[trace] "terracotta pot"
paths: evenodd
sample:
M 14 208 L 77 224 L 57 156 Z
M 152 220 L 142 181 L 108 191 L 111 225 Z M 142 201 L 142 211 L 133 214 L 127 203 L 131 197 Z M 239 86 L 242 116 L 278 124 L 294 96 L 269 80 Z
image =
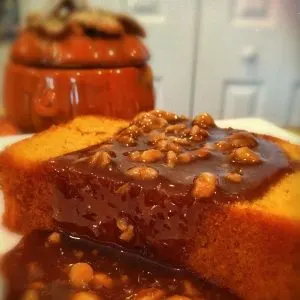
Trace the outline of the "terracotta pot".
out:
M 139 112 L 153 109 L 154 102 L 152 72 L 147 63 L 150 55 L 138 36 L 131 32 L 127 34 L 124 26 L 125 33 L 111 36 L 105 35 L 93 36 L 83 33 L 67 33 L 61 37 L 49 37 L 36 30 L 25 29 L 13 45 L 10 61 L 7 66 L 4 87 L 4 105 L 7 119 L 26 132 L 34 132 L 43 130 L 52 125 L 67 121 L 79 115 L 86 114 L 100 114 L 120 118 L 131 119 Z
M 81 69 L 42 69 L 25 66 L 11 62 L 7 65 L 5 80 L 5 93 L 4 93 L 6 117 L 18 127 L 27 132 L 33 132 L 43 130 L 53 124 L 58 124 L 83 114 L 99 114 L 121 118 L 130 119 L 134 117 L 139 112 L 152 109 L 154 105 L 153 94 L 151 69 L 146 65 L 137 67 Z

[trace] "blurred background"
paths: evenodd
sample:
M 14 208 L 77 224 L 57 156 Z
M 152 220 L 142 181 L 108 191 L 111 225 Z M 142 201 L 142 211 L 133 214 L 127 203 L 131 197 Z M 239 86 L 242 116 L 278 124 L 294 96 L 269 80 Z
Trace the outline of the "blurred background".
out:
M 97 7 L 101 6 L 117 11 L 125 11 L 135 16 L 145 27 L 148 34 L 146 42 L 151 52 L 151 59 L 150 63 L 153 68 L 156 94 L 156 107 L 189 115 L 203 111 L 209 112 L 216 118 L 259 117 L 269 120 L 281 126 L 300 127 L 300 0 L 89 0 L 91 4 Z M 30 11 L 47 10 L 54 4 L 56 0 L 0 0 L 0 92 L 2 96 L 2 79 L 10 45 L 17 31 L 18 26 L 24 24 L 25 17 Z M 0 96 L 0 112 L 3 100 Z

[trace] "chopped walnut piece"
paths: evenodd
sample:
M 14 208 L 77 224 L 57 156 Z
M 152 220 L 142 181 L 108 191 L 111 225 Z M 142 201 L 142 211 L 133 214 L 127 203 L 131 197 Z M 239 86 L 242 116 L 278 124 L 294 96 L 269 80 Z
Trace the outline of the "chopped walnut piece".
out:
M 188 163 L 194 160 L 195 159 L 194 155 L 190 152 L 185 152 L 178 155 L 178 161 L 181 163 Z
M 79 250 L 75 250 L 77 249 L 73 250 L 73 253 L 75 257 L 79 260 L 84 256 L 84 255 L 83 251 Z
M 180 124 L 176 124 L 167 126 L 165 131 L 167 132 L 165 133 L 173 133 L 177 134 L 184 130 L 186 127 L 186 125 L 182 123 L 178 123 Z
M 102 168 L 104 168 L 108 166 L 111 162 L 112 160 L 111 155 L 107 152 L 103 151 L 97 151 L 92 157 L 90 161 L 91 164 L 94 165 L 98 166 Z
M 122 231 L 122 232 L 119 238 L 122 240 L 129 242 L 134 236 L 134 229 L 133 225 L 128 224 L 128 221 L 124 218 L 119 218 L 118 220 L 117 218 L 116 224 L 119 230 Z
M 232 150 L 232 145 L 227 141 L 219 141 L 215 143 L 215 147 L 218 151 L 223 152 L 227 152 L 231 150 Z
M 190 145 L 191 143 L 191 141 L 190 140 L 186 138 L 182 138 L 173 136 L 169 136 L 168 139 L 169 140 L 180 145 Z
M 139 180 L 151 180 L 157 178 L 159 174 L 157 170 L 154 169 L 149 167 L 142 166 L 140 167 L 134 167 L 128 170 L 127 169 L 126 175 L 127 175 Z
M 150 132 L 151 130 L 158 129 L 162 128 L 168 125 L 168 122 L 164 118 L 156 116 L 150 112 L 146 112 L 148 113 L 141 113 L 136 116 L 133 120 L 133 124 L 144 130 L 146 132 Z
M 207 130 L 201 128 L 200 129 L 198 125 L 194 125 L 193 128 L 196 126 L 199 128 L 198 132 L 196 134 L 192 134 L 192 131 L 190 135 L 191 135 L 191 139 L 196 142 L 200 142 L 204 140 L 205 140 L 205 139 L 209 134 Z M 196 132 L 196 130 L 193 131 Z
M 177 153 L 180 153 L 182 150 L 181 146 L 174 142 L 167 140 L 160 140 L 153 146 L 157 149 L 164 152 L 171 151 L 173 151 Z
M 124 194 L 128 192 L 130 188 L 129 183 L 126 183 L 122 185 L 116 190 L 115 189 L 115 193 L 120 194 Z
M 141 161 L 141 152 L 139 151 L 132 151 L 134 152 L 130 152 L 128 156 L 130 159 L 130 160 L 135 161 Z
M 228 137 L 227 140 L 230 142 L 231 146 L 235 148 L 246 147 L 252 148 L 256 146 L 257 145 L 257 141 L 253 134 L 246 132 L 237 132 Z
M 232 162 L 235 162 L 243 164 L 254 164 L 261 163 L 262 160 L 259 154 L 259 153 L 254 152 L 254 151 L 247 147 L 243 147 L 233 150 L 233 151 L 230 156 Z
M 200 294 L 196 287 L 188 280 L 184 280 L 183 284 L 184 288 L 184 291 L 185 295 L 193 297 L 199 296 Z
M 194 136 L 192 135 L 198 135 L 200 132 L 201 128 L 197 125 L 193 125 L 190 131 L 190 135 Z
M 169 122 L 182 121 L 187 119 L 187 117 L 183 115 L 180 115 L 180 116 L 174 113 L 164 111 L 160 110 L 153 110 L 155 111 L 151 111 L 150 113 L 156 116 L 161 117 L 168 121 Z
M 119 237 L 121 241 L 122 240 L 128 242 L 129 242 L 133 239 L 134 235 L 134 229 L 133 225 L 128 225 L 127 229 L 123 231 Z
M 127 284 L 130 280 L 128 276 L 129 275 L 124 274 L 120 276 L 120 280 L 122 284 Z
M 147 163 L 155 162 L 160 160 L 161 158 L 162 160 L 163 155 L 161 151 L 154 149 L 148 149 L 150 150 L 143 151 L 141 155 L 141 161 Z
M 79 292 L 78 292 L 74 294 L 71 298 L 71 300 L 102 300 L 102 298 L 95 294 L 91 292 L 83 291 Z
M 39 297 L 39 292 L 36 290 L 32 289 L 28 289 L 27 292 L 26 290 L 21 299 L 22 300 L 37 300 L 41 299 Z
M 210 197 L 214 194 L 216 190 L 217 180 L 216 176 L 214 174 L 207 172 L 203 172 L 205 173 L 201 173 L 195 180 L 194 183 L 194 187 L 192 193 L 194 197 L 199 199 L 201 198 L 205 198 Z
M 153 132 L 155 133 L 150 133 L 149 138 L 150 143 L 153 144 L 157 143 L 158 141 L 166 139 L 166 137 L 165 133 L 161 133 Z
M 214 127 L 215 125 L 214 119 L 207 113 L 203 113 L 196 116 L 193 121 L 193 125 L 197 125 L 201 127 L 201 128 L 205 128 Z
M 29 281 L 36 281 L 44 278 L 44 273 L 42 269 L 38 263 L 39 262 L 31 262 L 27 264 L 28 276 Z
M 121 231 L 125 231 L 128 227 L 129 224 L 128 223 L 126 219 L 124 218 L 120 218 L 118 220 L 117 218 L 116 224 L 117 226 Z
M 163 290 L 155 288 L 147 288 L 139 291 L 138 293 L 134 298 L 134 300 L 161 300 L 165 296 L 165 292 Z
M 177 154 L 173 151 L 168 151 L 167 154 L 166 159 L 168 168 L 169 167 L 174 167 L 176 165 L 177 159 Z
M 49 235 L 48 240 L 49 243 L 52 244 L 59 244 L 61 240 L 61 237 L 59 233 L 57 232 L 53 232 L 53 233 Z
M 73 265 L 72 266 L 69 272 L 69 278 L 72 285 L 73 286 L 77 288 L 85 288 L 88 284 L 93 278 L 93 270 L 91 266 L 87 263 L 77 263 Z
M 201 148 L 200 148 L 194 151 L 193 152 L 194 155 L 199 158 L 205 158 L 210 155 L 210 152 L 207 148 L 203 147 Z
M 125 129 L 120 132 L 119 134 L 121 135 L 130 136 L 134 138 L 136 138 L 141 135 L 142 135 L 143 132 L 142 129 L 137 126 L 133 124 L 134 125 L 131 125 Z
M 119 134 L 119 135 L 116 136 L 116 140 L 120 143 L 126 146 L 135 146 L 136 144 L 136 140 L 132 136 Z
M 100 289 L 104 287 L 105 288 L 109 289 L 113 288 L 114 283 L 112 278 L 108 275 L 104 273 L 95 273 L 91 283 L 95 289 Z
M 240 183 L 242 180 L 242 176 L 240 174 L 236 173 L 229 173 L 224 177 L 228 180 L 234 183 Z
M 165 299 L 168 300 L 193 300 L 190 298 L 185 296 L 179 295 L 174 295 Z
M 31 282 L 33 283 L 29 284 L 29 288 L 31 289 L 42 290 L 46 288 L 46 284 L 41 281 L 34 281 L 36 282 Z

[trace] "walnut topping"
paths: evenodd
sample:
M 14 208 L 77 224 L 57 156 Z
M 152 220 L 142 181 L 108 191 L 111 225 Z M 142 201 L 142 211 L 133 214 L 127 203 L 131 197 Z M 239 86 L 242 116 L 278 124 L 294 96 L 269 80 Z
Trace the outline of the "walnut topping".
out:
M 138 293 L 134 298 L 134 300 L 162 300 L 165 295 L 165 293 L 163 290 L 155 288 L 147 288 L 139 291 Z
M 140 167 L 134 167 L 128 170 L 127 171 L 126 173 L 127 175 L 139 180 L 151 180 L 157 178 L 159 174 L 158 175 L 158 171 L 154 169 L 149 167 L 142 166 Z
M 223 152 L 227 152 L 231 150 L 232 149 L 232 145 L 227 141 L 220 141 L 215 143 L 215 147 L 218 151 Z
M 208 172 L 204 172 L 199 175 L 194 182 L 194 187 L 192 193 L 195 198 L 203 198 L 210 197 L 214 194 L 216 190 L 217 180 L 216 176 L 213 174 Z
M 182 152 L 182 150 L 181 146 L 174 142 L 167 140 L 160 140 L 153 146 L 157 149 L 164 152 L 170 151 L 174 151 L 174 152 L 178 153 Z
M 246 132 L 237 132 L 228 137 L 227 139 L 230 143 L 232 147 L 236 148 L 245 147 L 253 148 L 254 147 L 257 145 L 257 142 L 253 134 Z
M 154 144 L 161 140 L 167 139 L 166 138 L 166 137 L 165 133 L 150 133 L 149 138 L 150 144 Z
M 259 153 L 254 152 L 254 151 L 247 147 L 243 147 L 233 150 L 233 151 L 230 156 L 232 162 L 235 162 L 243 164 L 256 164 L 261 162 L 262 160 L 259 154 Z
M 130 126 L 120 132 L 119 135 L 122 135 L 129 136 L 136 139 L 138 136 L 142 135 L 143 132 L 142 129 L 135 125 L 130 125 Z
M 41 299 L 39 297 L 39 292 L 36 290 L 32 289 L 28 289 L 23 295 L 21 299 L 24 300 L 37 300 Z
M 48 241 L 51 244 L 59 244 L 61 240 L 61 237 L 59 233 L 57 232 L 53 232 L 50 236 L 49 234 Z
M 201 127 L 202 128 L 206 128 L 213 127 L 215 126 L 214 119 L 207 113 L 203 113 L 196 116 L 193 121 L 193 125 L 197 125 Z
M 133 120 L 133 124 L 144 130 L 146 132 L 150 132 L 151 130 L 158 129 L 162 128 L 168 125 L 168 122 L 164 118 L 156 116 L 150 112 L 146 112 L 148 113 L 141 113 L 136 116 Z
M 174 113 L 164 111 L 160 110 L 153 110 L 155 111 L 151 111 L 150 113 L 156 116 L 163 118 L 169 122 L 173 122 L 186 120 L 188 118 L 182 115 L 180 116 Z
M 42 290 L 46 288 L 46 284 L 41 281 L 36 281 L 29 284 L 30 289 Z
M 118 220 L 117 218 L 116 224 L 117 226 L 121 231 L 125 231 L 128 227 L 129 224 L 128 223 L 126 219 L 124 218 L 120 218 Z
M 234 183 L 240 183 L 242 181 L 242 177 L 241 174 L 235 173 L 229 173 L 224 177 L 228 180 Z
M 127 220 L 124 218 L 119 218 L 121 219 L 117 219 L 116 224 L 119 230 L 122 232 L 119 238 L 121 240 L 129 242 L 134 236 L 134 229 L 133 225 L 128 224 Z
M 155 162 L 161 159 L 162 159 L 163 155 L 161 151 L 154 149 L 148 149 L 150 150 L 140 151 L 134 151 L 129 154 L 129 158 L 133 161 L 135 161 L 149 163 Z
M 206 130 L 202 128 L 201 128 L 197 125 L 193 125 L 191 129 L 190 134 L 192 136 L 198 136 L 207 137 L 209 134 L 210 133 Z
M 71 300 L 102 300 L 102 298 L 95 294 L 91 292 L 85 291 L 80 291 L 82 292 L 78 292 L 74 294 L 71 298 Z
M 116 139 L 118 142 L 126 146 L 134 146 L 136 145 L 136 141 L 134 137 L 127 135 L 123 135 L 121 134 L 117 136 Z
M 141 161 L 149 163 L 158 161 L 158 160 L 162 159 L 163 155 L 161 151 L 154 149 L 148 149 L 150 150 L 143 151 L 141 155 Z
M 181 123 L 178 124 L 170 125 L 166 127 L 166 133 L 173 133 L 177 134 L 184 130 L 186 126 L 185 124 Z
M 102 168 L 104 168 L 108 166 L 111 162 L 112 160 L 111 155 L 107 152 L 101 152 L 99 151 L 94 154 L 91 159 L 90 162 L 92 165 L 96 165 Z
M 79 260 L 82 259 L 82 258 L 84 255 L 83 251 L 74 249 L 73 252 L 74 256 Z
M 69 278 L 72 285 L 77 288 L 83 288 L 87 286 L 89 282 L 93 279 L 93 270 L 91 266 L 89 264 L 85 263 L 75 263 L 71 268 L 69 274 Z
M 126 183 L 122 185 L 115 191 L 115 193 L 120 194 L 124 194 L 128 192 L 130 188 L 129 183 Z
M 185 152 L 178 155 L 178 161 L 181 163 L 188 163 L 195 159 L 194 155 L 190 152 Z
M 180 145 L 191 145 L 191 141 L 186 138 L 181 138 L 173 136 L 169 136 L 168 139 L 171 141 L 176 143 Z
M 167 298 L 166 300 L 193 300 L 190 298 L 185 296 L 179 295 L 174 295 L 172 296 Z
M 122 233 L 119 238 L 124 241 L 129 242 L 133 239 L 134 235 L 134 227 L 131 225 L 129 225 L 127 229 L 124 231 Z
M 35 281 L 40 280 L 44 278 L 44 273 L 42 269 L 38 263 L 36 262 L 31 262 L 27 265 L 28 271 L 28 277 L 29 281 Z
M 167 162 L 167 166 L 170 167 L 174 167 L 176 165 L 177 159 L 177 154 L 173 151 L 168 151 L 167 154 L 166 158 Z
M 207 148 L 203 147 L 204 148 L 200 148 L 194 151 L 193 152 L 194 155 L 199 158 L 205 158 L 210 155 L 210 151 Z
M 184 288 L 184 293 L 188 296 L 194 297 L 199 296 L 200 293 L 199 292 L 197 288 L 188 280 L 184 280 L 183 284 Z
M 94 274 L 94 276 L 91 283 L 95 289 L 100 289 L 104 287 L 104 288 L 109 289 L 113 288 L 114 284 L 113 279 L 108 275 L 104 273 L 99 273 L 101 272 Z

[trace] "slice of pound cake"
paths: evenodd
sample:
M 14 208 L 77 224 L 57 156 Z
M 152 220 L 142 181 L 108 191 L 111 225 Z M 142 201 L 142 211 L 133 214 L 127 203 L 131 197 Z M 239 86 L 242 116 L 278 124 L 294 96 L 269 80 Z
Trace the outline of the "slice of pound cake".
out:
M 148 257 L 178 266 L 183 266 L 199 274 L 208 280 L 231 290 L 244 299 L 300 299 L 300 170 L 299 165 L 300 147 L 274 138 L 237 130 L 218 128 L 209 114 L 201 114 L 192 120 L 168 112 L 155 111 L 138 115 L 128 127 L 117 134 L 111 141 L 53 159 L 44 163 L 44 186 L 50 196 L 51 211 L 58 227 L 68 232 L 100 241 L 111 242 L 140 253 Z
M 70 122 L 63 125 L 55 126 L 34 136 L 16 143 L 5 149 L 0 155 L 0 180 L 4 194 L 5 204 L 5 212 L 3 221 L 6 226 L 11 229 L 18 232 L 25 233 L 29 232 L 33 229 L 48 228 L 53 228 L 52 211 L 45 202 L 48 197 L 45 187 L 45 182 L 39 170 L 40 164 L 44 161 L 103 141 L 122 128 L 128 125 L 126 121 L 97 116 L 83 116 L 77 118 Z

